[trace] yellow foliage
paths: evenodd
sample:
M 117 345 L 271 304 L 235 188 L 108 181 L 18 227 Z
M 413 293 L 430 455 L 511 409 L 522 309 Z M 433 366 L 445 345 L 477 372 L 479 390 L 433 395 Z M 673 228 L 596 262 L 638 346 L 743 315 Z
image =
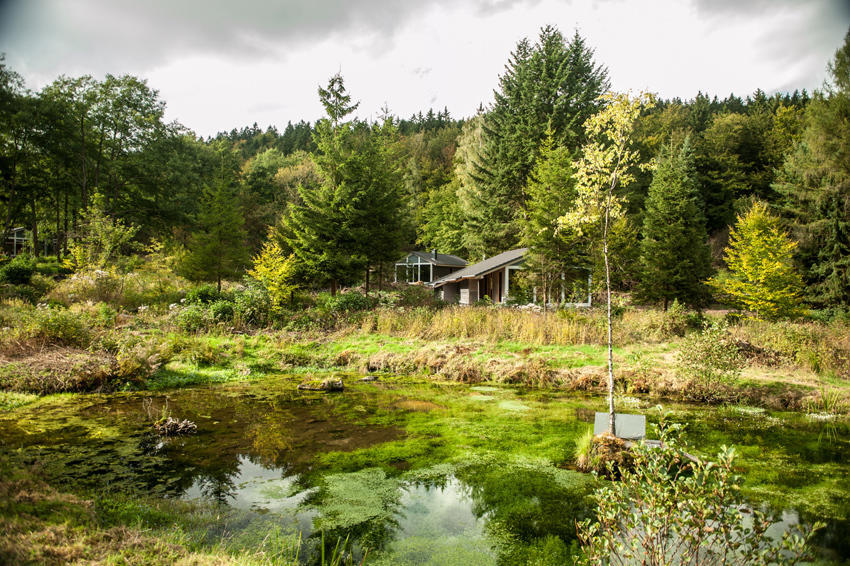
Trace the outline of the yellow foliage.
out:
M 262 284 L 268 293 L 271 300 L 271 306 L 273 311 L 280 311 L 297 287 L 293 282 L 296 260 L 294 255 L 285 256 L 282 250 L 277 242 L 266 242 L 260 254 L 253 259 L 253 269 L 247 273 Z

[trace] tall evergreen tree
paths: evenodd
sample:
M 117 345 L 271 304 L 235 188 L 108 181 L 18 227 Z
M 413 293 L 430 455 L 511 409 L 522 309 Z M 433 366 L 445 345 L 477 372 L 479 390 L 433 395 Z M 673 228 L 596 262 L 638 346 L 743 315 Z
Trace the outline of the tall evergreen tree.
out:
M 526 213 L 528 204 L 527 181 L 537 159 L 547 128 L 551 128 L 556 145 L 563 145 L 572 151 L 577 149 L 585 139 L 582 124 L 600 108 L 599 96 L 608 89 L 607 70 L 593 62 L 593 52 L 576 32 L 569 44 L 556 28 L 548 26 L 541 29 L 537 42 L 533 46 L 526 38 L 519 42 L 500 78 L 493 106 L 486 116 L 484 127 L 484 149 L 477 176 L 483 190 L 473 193 L 475 202 L 468 220 L 468 233 L 478 239 L 471 244 L 472 251 L 494 253 L 516 245 L 520 235 L 519 223 Z
M 707 235 L 694 168 L 690 140 L 686 139 L 679 151 L 664 150 L 659 157 L 647 198 L 643 224 L 640 259 L 642 274 L 637 293 L 640 300 L 651 302 L 662 301 L 666 310 L 669 302 L 675 299 L 694 306 L 703 306 L 708 300 L 710 295 L 703 281 L 711 274 L 711 258 L 707 240 Z
M 528 271 L 534 275 L 535 282 L 542 290 L 544 305 L 559 300 L 561 279 L 563 275 L 578 266 L 586 266 L 588 262 L 586 247 L 578 244 L 580 238 L 574 230 L 567 226 L 558 226 L 558 219 L 572 209 L 576 195 L 570 151 L 564 146 L 556 146 L 551 128 L 544 142 L 540 157 L 530 177 L 528 185 L 528 212 L 521 243 L 530 248 L 530 257 L 526 264 Z
M 200 210 L 196 217 L 196 228 L 191 237 L 183 268 L 186 274 L 192 279 L 204 281 L 215 281 L 220 292 L 222 279 L 239 275 L 250 261 L 250 255 L 246 243 L 247 236 L 244 229 L 244 221 L 235 192 L 225 181 L 219 181 L 214 186 L 206 188 L 200 204 Z
M 300 272 L 314 283 L 329 284 L 334 294 L 339 284 L 356 281 L 360 272 L 365 269 L 367 279 L 370 265 L 394 259 L 398 254 L 405 225 L 398 173 L 392 164 L 389 139 L 394 135 L 391 123 L 371 128 L 361 122 L 341 121 L 356 108 L 346 91 L 341 77 L 337 75 L 331 78 L 327 89 L 319 88 L 319 94 L 329 116 L 317 122 L 315 139 L 319 152 L 315 158 L 322 177 L 322 184 L 317 189 L 299 188 L 301 206 L 293 206 L 283 219 L 279 234 L 300 263 Z
M 831 81 L 823 92 L 816 92 L 806 111 L 806 127 L 794 152 L 789 155 L 774 187 L 783 195 L 782 209 L 792 222 L 795 238 L 800 242 L 799 258 L 804 267 L 807 286 L 807 298 L 814 303 L 825 306 L 850 306 L 850 31 L 829 67 Z

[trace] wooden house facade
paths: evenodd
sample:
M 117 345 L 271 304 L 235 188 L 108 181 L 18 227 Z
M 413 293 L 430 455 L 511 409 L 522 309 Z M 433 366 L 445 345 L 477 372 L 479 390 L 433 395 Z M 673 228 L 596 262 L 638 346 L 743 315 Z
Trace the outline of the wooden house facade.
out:
M 430 284 L 442 300 L 463 305 L 470 305 L 487 296 L 492 302 L 500 304 L 506 303 L 509 296 L 512 273 L 523 268 L 523 264 L 529 248 L 519 248 L 502 253 L 456 271 L 434 281 Z

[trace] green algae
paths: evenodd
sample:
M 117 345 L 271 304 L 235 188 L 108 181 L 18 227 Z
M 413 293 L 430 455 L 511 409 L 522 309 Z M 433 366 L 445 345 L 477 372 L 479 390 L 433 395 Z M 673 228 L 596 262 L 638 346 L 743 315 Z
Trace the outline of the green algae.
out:
M 334 395 L 295 391 L 301 375 L 279 375 L 255 381 L 160 392 L 52 396 L 9 410 L 0 420 L 0 452 L 22 465 L 39 467 L 51 483 L 85 491 L 196 498 L 279 517 L 289 533 L 323 531 L 332 537 L 352 536 L 379 563 L 429 563 L 470 556 L 482 564 L 564 563 L 575 550 L 575 520 L 587 515 L 593 478 L 555 466 L 571 463 L 574 441 L 590 427 L 594 411 L 604 409 L 604 398 L 490 385 L 476 387 L 387 376 L 376 382 L 360 383 L 358 374 L 345 375 L 346 392 Z M 722 445 L 735 445 L 746 497 L 777 511 L 793 508 L 803 520 L 826 519 L 829 523 L 818 542 L 846 558 L 850 552 L 840 535 L 850 525 L 850 447 L 847 421 L 817 422 L 795 413 L 766 411 L 736 406 L 710 408 L 671 404 L 671 420 L 687 424 L 686 438 L 697 455 L 713 456 Z M 166 402 L 173 416 L 193 420 L 200 427 L 198 436 L 163 441 L 150 432 L 146 398 L 157 412 Z M 440 498 L 449 498 L 464 509 L 465 522 L 440 530 Z M 255 515 L 248 515 L 238 532 L 254 530 Z M 419 518 L 422 529 L 405 522 L 404 512 Z M 648 410 L 650 424 L 657 418 Z

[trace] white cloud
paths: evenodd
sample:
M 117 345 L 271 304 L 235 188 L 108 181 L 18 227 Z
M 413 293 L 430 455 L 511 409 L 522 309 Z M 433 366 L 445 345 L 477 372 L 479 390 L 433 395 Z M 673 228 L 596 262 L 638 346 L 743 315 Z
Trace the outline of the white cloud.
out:
M 744 96 L 759 88 L 768 91 L 818 87 L 824 78 L 826 63 L 840 44 L 850 19 L 844 4 L 825 0 L 803 3 L 792 0 L 651 1 L 531 0 L 325 0 L 276 2 L 217 0 L 21 0 L 6 4 L 0 15 L 0 50 L 7 52 L 10 66 L 23 74 L 31 86 L 39 87 L 60 74 L 136 74 L 146 78 L 168 104 L 168 115 L 205 135 L 253 123 L 285 126 L 287 120 L 312 120 L 322 114 L 315 89 L 339 69 L 351 94 L 361 100 L 360 117 L 375 117 L 385 103 L 394 113 L 406 116 L 429 107 L 448 107 L 455 117 L 472 115 L 480 103 L 488 103 L 509 55 L 519 38 L 536 35 L 541 26 L 554 23 L 568 37 L 576 27 L 596 51 L 597 60 L 609 67 L 613 85 L 617 89 L 650 89 L 666 97 L 692 98 L 698 90 L 724 96 L 732 91 Z

